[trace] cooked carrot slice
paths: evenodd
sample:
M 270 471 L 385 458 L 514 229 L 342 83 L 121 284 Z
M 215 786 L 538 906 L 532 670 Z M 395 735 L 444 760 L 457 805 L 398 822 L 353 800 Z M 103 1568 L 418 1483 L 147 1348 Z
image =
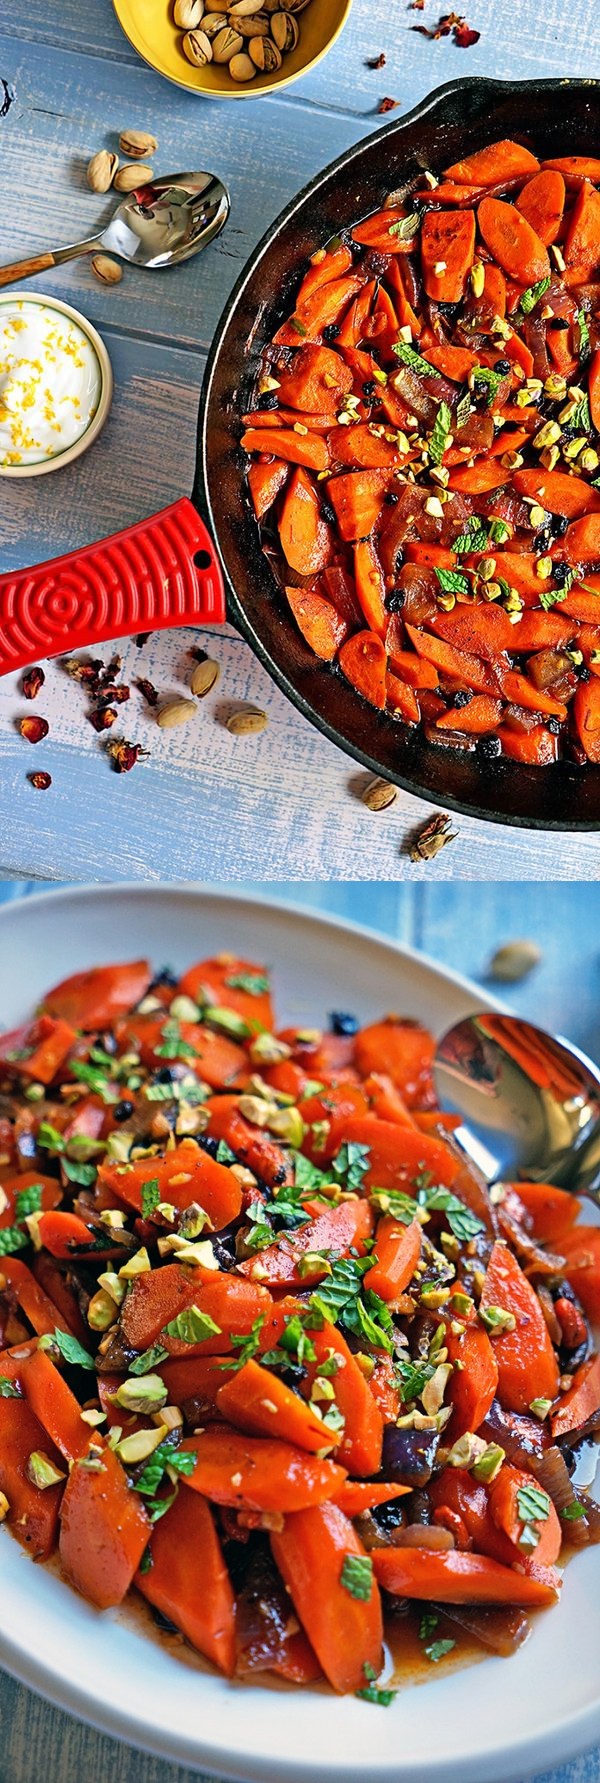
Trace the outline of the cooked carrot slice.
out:
M 318 472 L 326 470 L 329 464 L 329 454 L 327 444 L 318 434 L 310 433 L 301 434 L 292 430 L 280 428 L 277 432 L 275 444 L 278 455 L 287 462 L 306 466 Z M 249 452 L 267 452 L 272 449 L 274 442 L 269 430 L 257 428 L 250 428 L 245 431 L 241 440 L 242 447 Z
M 350 542 L 368 537 L 372 531 L 381 511 L 384 495 L 390 479 L 389 472 L 375 469 L 347 473 L 331 478 L 327 485 L 327 493 L 335 512 L 340 533 L 344 540 Z
M 385 708 L 386 692 L 386 653 L 383 641 L 370 631 L 361 631 L 347 641 L 342 647 L 339 653 L 339 663 L 344 674 L 358 692 L 375 707 L 381 709 Z
M 305 340 L 319 343 L 324 327 L 336 325 L 363 283 L 363 277 L 349 275 L 326 283 L 318 287 L 299 305 L 291 318 L 280 327 L 274 338 L 277 344 L 293 347 L 301 346 Z
M 354 569 L 356 592 L 364 617 L 370 630 L 382 637 L 386 634 L 388 618 L 384 602 L 385 588 L 382 567 L 371 539 L 364 539 L 354 545 Z
M 502 709 L 501 702 L 484 693 L 474 697 L 467 706 L 451 708 L 435 721 L 438 729 L 454 729 L 466 734 L 480 735 L 496 729 Z
M 321 1459 L 290 1443 L 272 1438 L 250 1436 L 224 1424 L 213 1426 L 183 1440 L 182 1450 L 195 1456 L 195 1470 L 186 1477 L 187 1486 L 216 1504 L 286 1514 L 324 1503 L 340 1488 L 345 1477 L 344 1469 L 328 1459 Z
M 331 556 L 331 537 L 329 527 L 323 518 L 316 489 L 306 470 L 299 466 L 293 473 L 285 493 L 279 523 L 279 536 L 283 552 L 288 565 L 302 575 L 312 575 L 325 568 Z
M 421 1600 L 436 1600 L 442 1603 L 468 1603 L 509 1604 L 532 1608 L 553 1603 L 557 1599 L 560 1582 L 560 1574 L 544 1579 L 521 1573 L 492 1559 L 475 1554 L 452 1551 L 433 1553 L 417 1549 L 389 1548 L 373 1550 L 372 1555 L 376 1576 L 381 1586 L 396 1595 Z
M 425 289 L 429 297 L 438 302 L 456 303 L 461 300 L 468 275 L 473 261 L 475 244 L 475 213 L 471 211 L 444 212 L 431 209 L 425 213 L 421 234 L 421 257 Z
M 306 344 L 294 356 L 291 367 L 279 370 L 277 382 L 279 386 L 278 399 L 280 403 L 304 414 L 321 414 L 335 416 L 343 398 L 352 388 L 352 372 L 337 352 L 332 351 L 329 347 Z
M 360 469 L 396 467 L 404 464 L 407 454 L 401 454 L 396 445 L 374 433 L 367 423 L 357 423 L 356 425 L 335 427 L 328 434 L 328 443 L 331 465 L 347 465 Z
M 543 168 L 559 169 L 563 175 L 567 183 L 578 184 L 583 180 L 589 180 L 593 182 L 600 182 L 600 159 L 590 156 L 573 155 L 564 157 L 546 158 L 542 163 Z
M 460 383 L 467 381 L 470 372 L 477 363 L 477 355 L 469 349 L 449 344 L 436 342 L 427 345 L 422 354 L 434 368 L 453 381 Z
M 405 217 L 407 213 L 401 206 L 389 206 L 371 216 L 356 226 L 352 232 L 353 240 L 365 246 L 383 251 L 388 254 L 406 254 L 411 252 L 414 246 L 413 239 L 405 239 L 396 231 L 396 227 Z
M 222 1384 L 216 1396 L 217 1406 L 226 1420 L 248 1434 L 273 1436 L 313 1453 L 338 1446 L 343 1433 L 329 1431 L 312 1407 L 270 1369 L 252 1359 L 234 1373 L 222 1376 Z
M 462 159 L 445 169 L 445 178 L 461 184 L 467 183 L 493 185 L 538 171 L 540 164 L 534 155 L 522 145 L 509 139 L 502 139 Z
M 498 1367 L 493 1346 L 487 1333 L 476 1319 L 466 1324 L 462 1332 L 453 1332 L 451 1319 L 448 1324 L 445 1339 L 449 1360 L 454 1366 L 448 1386 L 448 1397 L 453 1409 L 449 1435 L 453 1442 L 469 1430 L 477 1432 L 490 1408 L 498 1387 Z
M 522 285 L 529 286 L 550 275 L 550 264 L 546 247 L 524 217 L 511 205 L 502 200 L 487 197 L 480 202 L 477 214 L 478 225 L 486 245 L 504 271 Z
M 422 1239 L 422 1229 L 416 1218 L 408 1226 L 401 1225 L 391 1215 L 380 1219 L 377 1229 L 372 1265 L 364 1278 L 364 1286 L 371 1289 L 386 1301 L 393 1303 L 409 1284 L 421 1255 Z
M 418 699 L 413 688 L 396 675 L 388 671 L 386 679 L 386 705 L 392 710 L 399 713 L 406 723 L 418 724 L 420 716 L 420 709 Z
M 573 702 L 573 711 L 579 739 L 589 761 L 600 764 L 600 683 L 596 677 L 586 683 L 580 681 Z
M 501 1330 L 493 1339 L 494 1352 L 499 1371 L 499 1397 L 505 1409 L 527 1413 L 532 1400 L 539 1397 L 555 1399 L 559 1385 L 559 1371 L 551 1341 L 538 1297 L 507 1244 L 496 1241 L 492 1251 L 482 1291 L 481 1307 L 484 1311 L 491 1307 L 499 1308 L 514 1317 L 514 1328 Z
M 151 1535 L 150 1568 L 136 1573 L 135 1583 L 140 1592 L 180 1630 L 195 1648 L 230 1677 L 235 1668 L 235 1601 L 232 1587 L 209 1505 L 182 1482 L 175 1501 L 166 1515 L 153 1525 Z
M 578 284 L 592 278 L 600 265 L 600 195 L 592 185 L 584 183 L 574 205 L 564 247 L 564 256 L 568 276 L 573 274 L 572 282 Z M 571 282 L 567 275 L 565 282 Z
M 527 183 L 516 200 L 516 207 L 526 219 L 544 245 L 548 246 L 555 242 L 560 232 L 565 202 L 565 181 L 560 171 L 550 168 L 544 168 Z
M 352 252 L 345 243 L 340 243 L 338 247 L 323 251 L 319 251 L 311 257 L 309 268 L 302 281 L 297 298 L 297 306 L 301 307 L 308 297 L 323 285 L 344 275 L 352 265 Z
M 559 1400 L 557 1409 L 552 1419 L 552 1435 L 554 1439 L 561 1437 L 578 1428 L 597 1413 L 600 1406 L 600 1356 L 597 1356 L 586 1362 L 576 1371 L 571 1388 Z
M 375 1580 L 371 1581 L 367 1594 L 353 1595 L 344 1580 L 344 1565 L 350 1557 L 365 1558 L 364 1550 L 351 1522 L 335 1504 L 286 1516 L 283 1532 L 271 1536 L 273 1555 L 290 1594 L 295 1610 L 330 1683 L 338 1691 L 355 1691 L 364 1686 L 366 1678 L 379 1675 L 382 1662 L 382 1613 L 379 1591 Z
M 262 519 L 273 503 L 286 481 L 289 474 L 289 464 L 275 458 L 270 458 L 266 461 L 258 459 L 251 464 L 248 471 L 248 483 L 257 520 Z
M 508 481 L 509 473 L 504 467 L 495 463 L 493 459 L 482 459 L 472 465 L 459 466 L 451 470 L 449 481 L 449 488 L 468 494 L 478 494 L 490 492 L 500 488 Z
M 498 735 L 502 744 L 502 752 L 508 757 L 525 765 L 546 766 L 558 759 L 558 740 L 555 735 L 540 725 L 528 732 L 517 732 L 504 725 L 498 729 Z
M 545 508 L 555 514 L 561 514 L 572 520 L 578 519 L 587 513 L 600 511 L 600 492 L 593 490 L 582 477 L 559 471 L 550 471 L 539 468 L 528 468 L 515 471 L 512 480 L 514 489 L 520 494 L 536 499 Z
M 323 660 L 332 661 L 348 633 L 348 625 L 331 603 L 312 590 L 299 587 L 286 586 L 285 591 L 288 602 L 300 631 L 316 656 Z
M 555 546 L 555 555 L 560 555 L 560 559 L 572 565 L 600 562 L 600 512 L 589 513 L 569 526 L 563 540 L 560 541 L 560 554 Z
M 457 606 L 447 614 L 440 612 L 435 621 L 435 631 L 439 636 L 458 649 L 493 662 L 506 651 L 515 648 L 515 629 L 511 624 L 508 614 L 498 604 L 482 604 Z
M 406 631 L 418 653 L 435 664 L 441 673 L 479 692 L 497 695 L 498 687 L 496 678 L 490 667 L 476 657 L 451 645 L 444 640 L 433 636 L 407 624 Z
M 520 1542 L 523 1531 L 523 1522 L 518 1495 L 531 1484 L 531 1476 L 506 1462 L 490 1486 L 489 1495 L 491 1514 L 496 1525 L 514 1545 L 516 1562 L 523 1552 Z M 538 1539 L 535 1549 L 535 1564 L 542 1567 L 554 1565 L 560 1553 L 562 1534 L 558 1516 L 553 1503 L 548 1498 L 546 1514 L 537 1519 L 529 1519 Z
M 547 714 L 564 720 L 566 716 L 566 706 L 551 695 L 536 687 L 526 676 L 515 670 L 499 667 L 498 673 L 505 698 L 529 710 Z
M 89 1031 L 109 1028 L 115 1019 L 136 1005 L 145 994 L 151 979 L 151 969 L 146 959 L 120 965 L 99 967 L 73 975 L 58 984 L 44 997 L 44 1009 L 70 1023 L 73 1027 Z

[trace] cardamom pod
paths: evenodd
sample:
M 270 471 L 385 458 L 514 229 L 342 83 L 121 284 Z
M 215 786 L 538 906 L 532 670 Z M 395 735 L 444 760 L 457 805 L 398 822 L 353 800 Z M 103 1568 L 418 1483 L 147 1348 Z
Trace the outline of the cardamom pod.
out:
M 130 160 L 143 160 L 145 156 L 151 157 L 156 151 L 158 146 L 157 138 L 152 134 L 134 129 L 123 131 L 119 138 L 119 146 L 123 154 Z
M 220 664 L 206 656 L 204 661 L 198 662 L 192 673 L 190 680 L 190 690 L 198 698 L 204 698 L 216 684 L 220 676 Z
M 263 730 L 268 725 L 268 718 L 266 713 L 258 708 L 248 705 L 232 713 L 226 720 L 226 727 L 231 734 L 238 736 L 257 733 Z
M 542 958 L 541 950 L 534 942 L 526 940 L 518 940 L 501 946 L 494 954 L 490 962 L 488 974 L 491 978 L 507 982 L 517 982 L 529 974 Z
M 122 193 L 129 193 L 151 181 L 153 176 L 152 168 L 146 164 L 137 162 L 137 164 L 128 164 L 119 169 L 114 180 L 115 189 Z
M 89 162 L 87 169 L 87 183 L 91 190 L 98 193 L 103 193 L 109 190 L 115 178 L 119 164 L 119 157 L 115 154 L 102 149 L 94 155 Z
M 122 268 L 118 262 L 110 257 L 102 254 L 93 255 L 91 263 L 93 272 L 100 282 L 106 285 L 111 285 L 120 282 L 122 278 Z
M 197 711 L 196 701 L 185 698 L 181 698 L 169 702 L 159 708 L 157 715 L 157 722 L 160 728 L 171 728 L 188 722 Z
M 380 777 L 376 777 L 369 781 L 361 795 L 362 802 L 372 811 L 380 811 L 391 805 L 397 797 L 397 788 Z

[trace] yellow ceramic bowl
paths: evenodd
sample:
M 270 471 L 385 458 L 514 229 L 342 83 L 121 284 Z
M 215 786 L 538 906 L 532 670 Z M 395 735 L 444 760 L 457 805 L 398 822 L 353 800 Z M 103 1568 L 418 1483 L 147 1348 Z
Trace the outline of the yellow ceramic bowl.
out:
M 256 97 L 290 84 L 318 64 L 338 37 L 349 14 L 353 0 L 312 0 L 298 15 L 300 38 L 295 50 L 284 57 L 281 68 L 270 75 L 257 73 L 253 81 L 237 85 L 231 78 L 225 65 L 210 64 L 196 69 L 186 59 L 181 48 L 182 32 L 173 23 L 173 0 L 117 0 L 113 0 L 114 10 L 127 37 L 140 56 L 154 69 L 176 84 L 209 98 L 242 99 Z M 205 12 L 211 11 L 210 0 L 205 0 Z M 281 0 L 282 11 L 286 0 Z

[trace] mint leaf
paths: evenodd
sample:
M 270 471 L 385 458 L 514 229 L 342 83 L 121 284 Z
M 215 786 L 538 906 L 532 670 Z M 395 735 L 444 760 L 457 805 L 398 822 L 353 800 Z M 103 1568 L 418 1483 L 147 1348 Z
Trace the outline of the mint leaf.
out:
M 369 1601 L 371 1596 L 373 1580 L 373 1563 L 370 1555 L 347 1554 L 344 1560 L 340 1576 L 340 1582 L 344 1589 L 354 1598 L 361 1601 Z
M 0 1399 L 5 1398 L 22 1398 L 23 1396 L 19 1387 L 6 1376 L 0 1374 Z
M 258 996 L 268 993 L 270 988 L 269 978 L 265 975 L 249 973 L 240 973 L 228 977 L 223 981 L 228 988 L 238 989 L 252 996 Z
M 16 1226 L 9 1226 L 0 1231 L 0 1257 L 14 1254 L 27 1247 L 31 1243 L 29 1233 Z
M 168 1358 L 169 1352 L 157 1341 L 144 1352 L 140 1354 L 130 1366 L 129 1373 L 136 1376 L 141 1376 L 151 1371 L 163 1361 Z
M 443 400 L 438 407 L 436 419 L 429 437 L 428 448 L 430 462 L 435 465 L 440 464 L 450 442 L 452 425 L 452 415 L 450 409 Z
M 17 1193 L 15 1203 L 15 1213 L 18 1221 L 22 1221 L 29 1215 L 41 1211 L 43 1190 L 41 1184 L 33 1184 Z
M 532 311 L 549 288 L 551 281 L 550 276 L 547 275 L 525 290 L 522 294 L 520 300 L 520 307 L 523 314 L 528 315 Z
M 61 1357 L 69 1364 L 79 1366 L 94 1371 L 95 1363 L 93 1358 L 72 1334 L 55 1328 L 53 1334 L 43 1334 L 38 1341 L 38 1348 L 45 1349 L 58 1348 Z
M 469 584 L 466 575 L 435 566 L 435 575 L 443 592 L 468 594 L 469 590 Z
M 420 215 L 416 211 L 388 225 L 388 234 L 400 240 L 405 241 L 412 240 L 418 232 L 421 222 Z
M 369 1167 L 370 1146 L 356 1142 L 350 1142 L 342 1145 L 331 1166 L 334 1176 L 345 1182 L 347 1188 L 352 1190 L 361 1188 L 363 1178 Z
M 168 1335 L 173 1338 L 177 1338 L 190 1345 L 202 1342 L 210 1336 L 221 1334 L 221 1329 L 209 1315 L 202 1313 L 196 1305 L 184 1309 L 174 1320 L 168 1323 L 161 1335 Z
M 216 1161 L 222 1164 L 227 1165 L 235 1164 L 237 1162 L 236 1155 L 224 1140 L 220 1140 L 218 1144 L 216 1155 Z
M 379 1687 L 376 1683 L 376 1674 L 371 1666 L 366 1661 L 363 1665 L 363 1674 L 367 1682 L 364 1686 L 355 1692 L 356 1697 L 379 1706 L 387 1707 L 391 1704 L 397 1694 L 396 1690 L 392 1688 Z
M 158 1179 L 154 1178 L 142 1184 L 141 1189 L 141 1211 L 143 1219 L 150 1219 L 161 1199 Z
M 456 1641 L 448 1638 L 439 1640 L 424 1649 L 427 1657 L 431 1663 L 437 1663 L 452 1650 L 456 1647 Z
M 524 1522 L 546 1520 L 550 1515 L 551 1502 L 547 1494 L 542 1489 L 527 1486 L 517 1491 L 517 1506 L 520 1519 Z
M 393 353 L 410 369 L 420 376 L 430 376 L 434 373 L 434 369 L 428 361 L 424 358 L 413 348 L 405 342 L 396 342 L 392 348 Z

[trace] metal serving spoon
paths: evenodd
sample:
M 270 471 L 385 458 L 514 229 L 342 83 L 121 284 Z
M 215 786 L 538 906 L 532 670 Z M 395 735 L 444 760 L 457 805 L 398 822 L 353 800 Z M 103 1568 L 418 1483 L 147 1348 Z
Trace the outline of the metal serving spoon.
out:
M 217 176 L 205 171 L 163 176 L 140 186 L 123 197 L 108 224 L 95 235 L 75 244 L 0 267 L 0 287 L 7 285 L 101 248 L 139 267 L 161 268 L 182 262 L 203 249 L 223 228 L 229 215 L 230 201 L 227 189 Z
M 468 1124 L 454 1135 L 488 1180 L 524 1180 L 553 1182 L 575 1194 L 587 1195 L 600 1209 L 600 1070 L 583 1054 L 569 1044 L 514 1016 L 483 1012 L 455 1024 L 439 1042 L 434 1065 L 436 1085 L 442 1105 L 461 1115 Z

